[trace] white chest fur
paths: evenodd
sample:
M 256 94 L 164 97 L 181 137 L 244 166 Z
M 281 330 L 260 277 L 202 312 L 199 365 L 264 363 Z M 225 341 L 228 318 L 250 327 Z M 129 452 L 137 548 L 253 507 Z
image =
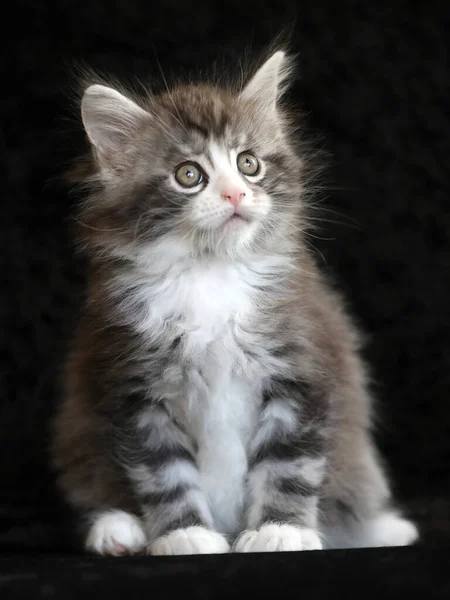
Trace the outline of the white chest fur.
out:
M 180 362 L 174 364 L 165 378 L 165 397 L 171 392 L 170 408 L 175 416 L 197 443 L 198 450 L 197 459 L 203 488 L 209 501 L 217 529 L 230 534 L 239 530 L 244 498 L 244 482 L 247 469 L 247 448 L 249 440 L 255 430 L 261 394 L 261 382 L 244 348 L 251 342 L 244 328 L 252 313 L 255 291 L 244 278 L 246 273 L 229 266 L 220 268 L 214 265 L 188 272 L 174 287 L 172 299 L 178 299 L 177 306 L 181 317 L 177 326 L 182 337 Z M 172 389 L 175 382 L 177 390 Z
M 198 449 L 197 458 L 203 489 L 206 495 L 218 530 L 229 534 L 239 530 L 243 506 L 248 444 L 256 428 L 260 406 L 262 381 L 265 374 L 265 365 L 245 350 L 258 344 L 249 326 L 256 307 L 260 282 L 256 271 L 239 264 L 215 262 L 189 265 L 180 263 L 170 267 L 163 276 L 143 285 L 140 293 L 140 305 L 145 298 L 145 308 L 135 326 L 143 336 L 161 336 L 161 331 L 169 322 L 182 339 L 176 356 L 154 384 L 154 395 L 164 398 L 174 417 L 195 442 Z
M 217 529 L 230 534 L 239 530 L 244 498 L 244 482 L 247 469 L 247 447 L 249 439 L 255 429 L 260 398 L 260 387 L 257 376 L 253 381 L 249 374 L 256 375 L 243 348 L 252 341 L 246 338 L 247 334 L 241 329 L 248 320 L 253 308 L 254 290 L 247 282 L 246 273 L 232 267 L 220 268 L 214 267 L 202 272 L 196 272 L 189 282 L 189 292 L 186 297 L 184 316 L 180 324 L 184 331 L 183 352 L 189 364 L 183 383 L 184 394 L 179 403 L 174 403 L 174 410 L 184 421 L 185 425 L 198 444 L 197 459 L 204 491 L 207 495 Z

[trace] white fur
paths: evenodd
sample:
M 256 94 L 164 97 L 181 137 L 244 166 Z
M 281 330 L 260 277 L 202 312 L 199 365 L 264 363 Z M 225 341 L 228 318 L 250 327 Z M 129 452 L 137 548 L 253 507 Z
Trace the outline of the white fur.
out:
M 149 550 L 151 555 L 182 555 L 205 554 L 221 554 L 229 552 L 229 544 L 223 536 L 216 532 L 200 527 L 191 527 L 184 529 L 179 529 L 157 539 L 151 544 Z
M 137 293 L 147 308 L 138 313 L 125 308 L 122 316 L 136 315 L 132 324 L 137 331 L 150 341 L 163 336 L 166 322 L 175 321 L 176 332 L 183 335 L 181 362 L 168 368 L 155 383 L 151 392 L 153 397 L 164 398 L 168 409 L 177 420 L 182 423 L 187 434 L 198 442 L 197 462 L 200 470 L 200 482 L 210 507 L 216 528 L 224 533 L 236 533 L 241 530 L 248 445 L 256 430 L 263 378 L 269 375 L 279 359 L 269 356 L 248 326 L 258 299 L 258 288 L 274 270 L 281 270 L 286 267 L 278 257 L 263 257 L 248 266 L 237 261 L 220 260 L 202 261 L 186 258 L 180 242 L 174 240 L 169 244 L 167 240 L 153 248 L 147 264 L 116 279 L 115 286 L 134 285 L 140 280 L 143 286 Z M 241 350 L 243 344 L 260 354 L 257 360 L 252 359 Z
M 189 421 L 191 428 L 202 431 L 197 459 L 201 475 L 202 486 L 210 505 L 216 528 L 224 533 L 235 533 L 241 529 L 244 503 L 244 487 L 247 470 L 247 459 L 246 450 L 247 442 L 256 424 L 256 410 L 258 397 L 253 397 L 250 386 L 238 386 L 234 380 L 227 391 L 225 388 L 221 394 L 219 390 L 212 396 L 210 404 L 203 403 L 203 408 L 197 411 Z
M 254 307 L 257 300 L 257 287 L 265 284 L 267 279 L 275 274 L 281 275 L 291 267 L 287 258 L 273 255 L 261 256 L 248 263 L 224 259 L 201 260 L 190 256 L 191 246 L 176 236 L 167 236 L 134 257 L 124 252 L 117 256 L 134 259 L 137 264 L 135 269 L 125 271 L 113 279 L 111 289 L 113 295 L 131 287 L 137 288 L 133 299 L 123 306 L 122 318 L 130 320 L 139 333 L 149 336 L 156 336 L 163 332 L 165 321 L 177 315 L 181 315 L 180 333 L 189 332 L 195 346 L 211 342 L 234 316 L 246 317 Z M 141 306 L 141 311 L 133 310 L 134 306 Z
M 237 541 L 234 547 L 234 551 L 239 553 L 262 552 L 298 551 L 307 550 L 318 550 L 322 549 L 322 544 L 317 533 L 313 529 L 299 528 L 285 524 L 281 525 L 273 524 L 262 526 L 259 530 L 247 531 L 242 534 Z
M 91 526 L 85 545 L 87 551 L 105 555 L 118 556 L 135 554 L 140 552 L 146 547 L 147 539 L 141 524 L 138 518 L 126 512 L 117 510 L 103 513 L 97 516 Z
M 372 520 L 367 520 L 360 523 L 352 522 L 348 523 L 346 527 L 342 526 L 329 528 L 324 531 L 325 544 L 327 548 L 353 548 L 372 547 L 395 546 L 404 546 L 412 544 L 418 539 L 419 533 L 415 525 L 411 522 L 394 513 L 387 512 Z

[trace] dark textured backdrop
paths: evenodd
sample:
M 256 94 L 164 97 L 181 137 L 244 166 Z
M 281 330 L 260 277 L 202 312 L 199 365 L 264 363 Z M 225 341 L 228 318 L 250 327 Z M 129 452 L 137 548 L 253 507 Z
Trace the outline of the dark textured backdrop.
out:
M 0 274 L 2 281 L 0 307 L 0 546 L 64 547 L 68 541 L 60 522 L 66 522 L 55 497 L 45 452 L 49 420 L 57 395 L 56 378 L 83 287 L 82 264 L 73 257 L 70 214 L 74 201 L 56 178 L 83 146 L 84 138 L 72 120 L 67 91 L 72 82 L 74 60 L 121 76 L 157 74 L 155 50 L 164 71 L 176 73 L 209 65 L 218 56 L 233 62 L 249 42 L 257 50 L 294 19 L 293 48 L 299 53 L 300 77 L 290 97 L 307 111 L 310 129 L 324 133 L 323 145 L 333 157 L 325 203 L 325 218 L 319 238 L 311 240 L 323 254 L 322 265 L 334 273 L 370 338 L 367 355 L 373 366 L 383 423 L 378 435 L 379 444 L 389 462 L 399 497 L 422 524 L 428 539 L 450 537 L 450 319 L 450 236 L 449 181 L 450 136 L 448 55 L 450 28 L 449 11 L 435 3 L 409 3 L 408 9 L 380 7 L 389 3 L 306 0 L 298 4 L 284 0 L 270 2 L 202 1 L 195 2 L 130 0 L 118 2 L 70 0 L 47 0 L 41 3 L 15 2 L 9 15 L 4 15 L 8 45 L 2 59 L 4 89 L 0 97 L 3 125 L 0 141 L 3 173 L 0 230 Z

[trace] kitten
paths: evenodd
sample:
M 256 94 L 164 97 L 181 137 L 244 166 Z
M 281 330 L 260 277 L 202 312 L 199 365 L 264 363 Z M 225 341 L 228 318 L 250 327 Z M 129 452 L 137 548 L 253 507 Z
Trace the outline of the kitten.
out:
M 82 120 L 92 147 L 92 172 L 85 178 L 91 192 L 82 207 L 83 243 L 90 259 L 88 297 L 67 365 L 64 401 L 56 420 L 52 452 L 61 490 L 85 526 L 85 549 L 105 555 L 120 555 L 144 552 L 155 555 L 210 553 L 268 551 L 307 550 L 336 547 L 406 545 L 417 539 L 417 529 L 393 509 L 389 487 L 370 437 L 371 401 L 359 352 L 358 333 L 345 312 L 341 299 L 321 277 L 302 236 L 307 206 L 304 184 L 309 174 L 304 160 L 294 146 L 290 120 L 280 98 L 289 80 L 291 61 L 283 51 L 275 51 L 240 90 L 209 85 L 188 85 L 136 102 L 113 88 L 95 84 L 86 88 L 82 101 Z

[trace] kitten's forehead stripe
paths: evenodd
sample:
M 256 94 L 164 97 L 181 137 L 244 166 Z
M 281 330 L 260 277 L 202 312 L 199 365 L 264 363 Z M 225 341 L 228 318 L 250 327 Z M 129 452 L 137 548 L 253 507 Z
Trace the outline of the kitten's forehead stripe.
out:
M 184 127 L 188 130 L 197 132 L 205 138 L 222 138 L 226 136 L 231 123 L 236 113 L 236 101 L 232 96 L 221 90 L 205 86 L 189 87 L 179 87 L 170 96 L 164 95 L 161 100 L 166 109 L 179 119 Z
M 220 169 L 221 166 L 225 163 L 223 162 L 230 163 L 230 153 L 228 149 L 225 144 L 219 144 L 210 141 L 206 150 L 205 151 L 205 158 L 213 169 Z

